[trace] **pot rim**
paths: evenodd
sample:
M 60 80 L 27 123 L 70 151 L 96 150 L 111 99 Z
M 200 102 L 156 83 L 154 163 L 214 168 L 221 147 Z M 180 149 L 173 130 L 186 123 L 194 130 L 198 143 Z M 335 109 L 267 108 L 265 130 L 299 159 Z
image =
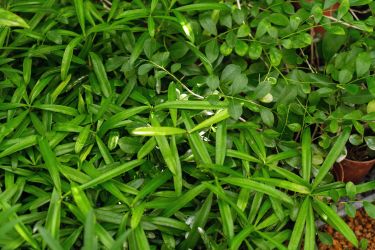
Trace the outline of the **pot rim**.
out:
M 374 162 L 375 164 L 375 159 L 364 161 L 360 161 L 352 160 L 348 158 L 345 158 L 340 162 L 337 163 L 341 163 L 346 160 L 347 161 L 353 163 L 362 163 L 367 164 L 372 163 Z

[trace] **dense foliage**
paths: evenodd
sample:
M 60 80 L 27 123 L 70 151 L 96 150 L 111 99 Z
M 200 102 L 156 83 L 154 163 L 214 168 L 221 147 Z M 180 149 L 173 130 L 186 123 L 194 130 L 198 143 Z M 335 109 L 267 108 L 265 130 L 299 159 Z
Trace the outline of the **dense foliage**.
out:
M 5 249 L 31 248 L 40 249 L 124 249 L 301 249 L 315 249 L 319 229 L 314 225 L 317 219 L 325 220 L 355 245 L 359 244 L 353 232 L 336 213 L 336 203 L 340 197 L 350 197 L 346 207 L 350 212 L 355 195 L 375 189 L 375 181 L 359 184 L 335 182 L 330 170 L 337 159 L 344 157 L 347 140 L 354 145 L 365 144 L 371 150 L 375 150 L 375 76 L 375 43 L 373 31 L 375 24 L 375 3 L 370 0 L 287 1 L 283 0 L 236 1 L 182 0 L 123 1 L 117 0 L 1 0 L 0 9 L 0 248 Z M 374 206 L 368 203 L 365 208 L 373 214 Z

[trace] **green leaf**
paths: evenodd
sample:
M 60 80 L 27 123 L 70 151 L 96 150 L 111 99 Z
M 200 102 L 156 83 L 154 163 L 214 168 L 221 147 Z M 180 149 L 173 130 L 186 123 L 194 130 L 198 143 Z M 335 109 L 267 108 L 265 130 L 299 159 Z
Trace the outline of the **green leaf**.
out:
M 349 0 L 342 0 L 338 9 L 337 18 L 340 19 L 347 13 L 348 13 L 350 6 Z
M 97 177 L 83 184 L 79 187 L 82 190 L 98 185 L 107 181 L 122 174 L 123 174 L 140 165 L 145 161 L 142 160 L 134 160 L 122 164 L 118 166 L 103 173 Z
M 306 223 L 305 234 L 304 246 L 305 250 L 315 250 L 316 244 L 316 234 L 315 236 L 316 228 L 314 214 L 312 206 L 310 201 L 310 206 L 308 206 L 307 213 Z
M 173 12 L 177 19 L 181 27 L 183 32 L 187 38 L 188 38 L 190 42 L 194 44 L 195 40 L 195 36 L 193 31 L 191 23 L 186 19 L 184 15 L 183 15 L 177 11 L 175 11 Z
M 260 110 L 260 114 L 263 121 L 268 127 L 272 127 L 274 123 L 274 116 L 272 112 L 269 109 L 263 108 Z
M 219 165 L 223 165 L 225 160 L 227 144 L 227 126 L 226 121 L 221 121 L 223 122 L 218 123 L 216 133 L 216 143 L 215 150 L 216 148 L 215 155 L 215 163 Z
M 29 28 L 29 25 L 20 17 L 13 13 L 2 8 L 0 8 L 0 26 L 17 27 Z
M 282 58 L 282 54 L 281 54 L 280 50 L 279 50 L 276 48 L 271 48 L 269 52 L 270 60 L 272 66 L 278 66 L 281 62 Z
M 307 218 L 310 205 L 310 198 L 306 197 L 299 210 L 298 214 L 292 233 L 291 237 L 289 242 L 288 249 L 295 250 L 299 249 L 299 246 L 302 236 L 305 225 L 306 219 Z
M 60 225 L 61 217 L 61 198 L 59 193 L 57 189 L 53 189 L 51 196 L 50 203 L 46 219 L 46 228 L 51 235 L 55 240 L 59 240 Z
M 218 58 L 220 52 L 218 44 L 216 40 L 212 40 L 206 45 L 205 49 L 205 53 L 209 61 L 212 63 Z
M 192 226 L 187 238 L 180 245 L 181 249 L 194 249 L 197 244 L 199 239 L 200 239 L 199 228 L 203 229 L 205 226 L 208 220 L 211 209 L 212 203 L 212 193 L 210 193 L 205 200 L 201 207 L 195 214 L 195 219 Z
M 215 10 L 221 10 L 226 11 L 230 10 L 229 6 L 225 4 L 221 3 L 198 3 L 196 4 L 185 5 L 174 9 L 181 12 L 196 11 Z
M 55 154 L 52 150 L 46 139 L 47 138 L 39 137 L 38 140 L 39 147 L 40 153 L 41 153 L 45 163 L 45 167 L 47 168 L 49 172 L 55 187 L 59 193 L 60 191 L 61 193 L 61 182 L 59 172 L 59 166 L 60 164 L 57 159 Z
M 372 95 L 373 96 L 375 97 L 375 77 L 368 77 L 367 79 L 366 77 L 367 86 L 369 91 Z
M 313 183 L 313 189 L 315 189 L 320 183 L 321 182 L 332 167 L 334 163 L 337 159 L 341 153 L 349 137 L 351 132 L 351 128 L 347 127 L 343 129 L 342 133 L 337 139 L 331 150 L 329 152 L 321 167 L 320 166 L 319 171 Z
M 186 130 L 178 128 L 172 127 L 141 127 L 134 129 L 132 132 L 132 134 L 136 135 L 145 136 L 158 136 L 163 135 L 161 136 L 170 135 L 183 134 L 187 132 Z
M 364 208 L 369 217 L 373 218 L 374 220 L 375 218 L 375 205 L 367 201 L 363 201 Z
M 354 218 L 356 213 L 356 209 L 353 205 L 349 203 L 345 203 L 345 212 L 349 217 Z
M 211 117 L 205 120 L 188 131 L 190 133 L 194 133 L 192 132 L 197 131 L 210 126 L 214 124 L 224 120 L 230 117 L 230 116 L 227 109 L 225 109 L 217 111 L 217 113 Z
M 301 185 L 296 183 L 291 182 L 280 179 L 273 178 L 257 177 L 253 177 L 252 179 L 256 181 L 260 181 L 271 185 L 292 191 L 302 193 L 302 194 L 306 194 L 310 193 L 310 189 L 305 185 Z
M 85 29 L 85 11 L 84 7 L 83 0 L 73 0 L 74 5 L 77 17 L 78 18 L 79 24 L 84 35 L 86 36 Z
M 97 78 L 99 82 L 100 86 L 102 92 L 105 97 L 109 97 L 111 95 L 112 91 L 112 89 L 106 73 L 105 68 L 99 56 L 93 52 L 90 52 L 90 56 L 94 71 Z
M 318 232 L 318 235 L 319 239 L 323 244 L 331 246 L 333 245 L 333 240 L 332 236 L 327 233 L 323 232 Z
M 90 210 L 86 217 L 84 227 L 84 236 L 83 249 L 85 250 L 98 249 L 98 245 L 97 238 L 95 230 L 96 219 L 95 216 L 94 211 L 95 210 L 91 209 Z
M 255 60 L 259 58 L 260 58 L 260 57 L 262 53 L 262 47 L 260 43 L 256 42 L 251 42 L 249 47 L 248 52 L 250 59 Z
M 50 233 L 44 228 L 40 226 L 38 226 L 38 230 L 43 239 L 52 250 L 63 250 L 63 248 L 56 239 L 54 239 Z
M 210 75 L 208 76 L 207 76 L 206 80 L 208 87 L 212 90 L 216 90 L 220 85 L 219 77 L 216 75 Z
M 302 137 L 302 175 L 305 181 L 310 182 L 311 171 L 312 163 L 312 158 L 311 139 L 311 135 L 310 128 L 306 128 L 303 132 Z
M 356 68 L 357 76 L 360 77 L 364 75 L 369 71 L 371 64 L 371 60 L 370 53 L 368 52 L 362 52 L 358 54 L 356 58 Z
M 273 13 L 268 16 L 268 19 L 271 23 L 282 26 L 288 26 L 289 24 L 289 19 L 284 15 L 280 13 Z
M 71 62 L 73 56 L 73 52 L 75 48 L 81 42 L 82 38 L 83 37 L 78 36 L 69 42 L 69 43 L 66 47 L 64 52 L 61 64 L 61 79 L 64 80 L 67 78 Z
M 324 218 L 328 218 L 328 223 L 333 225 L 335 228 L 337 230 L 349 241 L 355 246 L 357 247 L 358 245 L 358 241 L 355 235 L 348 225 L 339 217 L 335 211 L 334 211 L 328 206 L 321 201 L 315 199 L 313 204 L 323 212 L 319 212 L 319 210 L 317 210 L 321 217 Z
M 231 100 L 229 101 L 228 112 L 229 114 L 232 119 L 237 120 L 240 118 L 243 112 L 242 104 L 237 101 Z
M 351 182 L 347 182 L 345 188 L 346 188 L 346 192 L 349 198 L 353 200 L 354 200 L 357 193 L 356 188 L 356 186 Z
M 258 192 L 264 193 L 272 197 L 283 201 L 289 204 L 293 204 L 294 203 L 292 199 L 289 196 L 282 192 L 270 186 L 244 178 L 230 177 L 225 177 L 227 178 L 223 178 L 220 180 L 226 183 L 238 186 L 245 188 L 248 188 L 254 190 Z

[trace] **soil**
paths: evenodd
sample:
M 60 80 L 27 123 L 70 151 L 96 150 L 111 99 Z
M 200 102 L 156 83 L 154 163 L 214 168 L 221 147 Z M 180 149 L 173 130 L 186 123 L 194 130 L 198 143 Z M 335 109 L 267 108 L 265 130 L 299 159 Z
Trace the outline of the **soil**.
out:
M 352 230 L 353 230 L 357 237 L 358 241 L 364 238 L 368 240 L 368 245 L 367 250 L 375 250 L 375 220 L 368 216 L 364 210 L 360 208 L 356 213 L 355 219 L 347 216 L 345 220 Z M 330 226 L 324 226 L 322 231 L 324 231 L 329 234 L 333 237 L 333 245 L 329 246 L 322 243 L 318 245 L 320 250 L 342 250 L 349 249 L 347 250 L 355 249 L 359 249 L 352 246 L 353 245 L 345 239 L 343 235 L 336 231 Z

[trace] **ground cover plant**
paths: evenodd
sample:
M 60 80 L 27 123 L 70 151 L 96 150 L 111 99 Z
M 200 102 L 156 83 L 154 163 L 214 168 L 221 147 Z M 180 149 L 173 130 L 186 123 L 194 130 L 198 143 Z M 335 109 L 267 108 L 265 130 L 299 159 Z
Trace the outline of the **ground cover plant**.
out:
M 322 219 L 355 246 L 365 246 L 336 212 L 337 201 L 347 196 L 346 208 L 352 212 L 355 195 L 375 189 L 375 180 L 359 184 L 336 182 L 330 171 L 336 160 L 345 157 L 345 147 L 348 141 L 361 144 L 364 139 L 369 149 L 375 150 L 375 110 L 375 47 L 373 34 L 375 5 L 371 0 L 286 1 L 282 0 L 234 1 L 152 0 L 148 1 L 92 0 L 2 0 L 0 6 L 0 243 L 2 249 L 298 249 L 315 249 L 319 230 L 314 221 Z M 374 205 L 366 203 L 365 209 L 369 216 L 374 216 Z M 329 16 L 325 10 L 337 5 Z

